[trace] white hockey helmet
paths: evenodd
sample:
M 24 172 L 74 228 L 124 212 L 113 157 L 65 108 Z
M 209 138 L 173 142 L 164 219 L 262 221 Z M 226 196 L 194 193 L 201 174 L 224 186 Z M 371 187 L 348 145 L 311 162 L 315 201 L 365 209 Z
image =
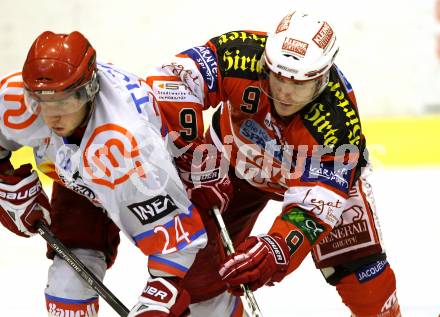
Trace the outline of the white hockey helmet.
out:
M 281 20 L 274 32 L 268 35 L 267 42 L 262 58 L 262 64 L 271 71 L 280 76 L 300 81 L 310 80 L 324 75 L 331 67 L 337 54 L 339 48 L 335 33 L 330 25 L 326 22 L 310 15 L 294 11 L 292 11 Z
M 268 35 L 266 46 L 261 58 L 261 78 L 268 81 L 269 88 L 267 91 L 264 81 L 260 81 L 260 86 L 265 94 L 274 101 L 274 108 L 280 116 L 287 117 L 297 112 L 317 98 L 323 92 L 329 81 L 330 70 L 338 50 L 335 33 L 329 24 L 312 16 L 293 11 L 283 18 L 274 32 Z

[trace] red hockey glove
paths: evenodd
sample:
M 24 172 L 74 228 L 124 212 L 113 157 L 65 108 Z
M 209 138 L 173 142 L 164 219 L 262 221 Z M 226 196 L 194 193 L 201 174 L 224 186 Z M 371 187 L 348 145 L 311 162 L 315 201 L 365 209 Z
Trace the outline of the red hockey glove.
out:
M 15 170 L 11 170 L 11 175 L 6 175 L 7 171 L 3 171 L 4 174 L 0 174 L 0 222 L 9 230 L 18 235 L 26 237 L 32 236 L 36 232 L 35 225 L 38 220 L 43 220 L 50 225 L 50 205 L 47 197 L 42 189 L 41 183 L 36 172 L 32 170 L 31 164 L 26 164 Z
M 203 146 L 199 146 L 191 153 L 186 153 L 176 158 L 176 164 L 178 168 L 180 176 L 186 187 L 189 198 L 199 208 L 205 210 L 211 210 L 213 206 L 217 206 L 221 212 L 225 211 L 233 195 L 233 187 L 228 175 L 228 169 L 229 165 L 225 159 L 222 161 L 222 154 L 212 145 L 207 145 Z M 206 148 L 210 150 L 201 151 Z
M 167 278 L 159 277 L 157 278 L 150 278 L 142 294 L 139 298 L 139 302 L 135 305 L 127 317 L 180 317 L 189 316 L 189 312 L 190 296 L 188 292 L 179 285 L 180 278 Z
M 222 277 L 234 295 L 242 295 L 243 293 L 240 287 L 241 284 L 246 284 L 253 291 L 261 287 L 266 284 L 270 285 L 274 282 L 278 282 L 282 280 L 286 274 L 290 258 L 287 244 L 278 234 L 269 235 L 253 236 L 249 237 L 237 247 L 235 253 L 228 256 L 221 268 L 219 272 Z

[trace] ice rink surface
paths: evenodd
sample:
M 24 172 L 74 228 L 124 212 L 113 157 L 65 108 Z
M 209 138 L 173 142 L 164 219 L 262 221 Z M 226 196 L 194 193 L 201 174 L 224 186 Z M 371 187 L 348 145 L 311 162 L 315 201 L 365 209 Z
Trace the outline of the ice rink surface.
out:
M 370 178 L 374 190 L 389 261 L 396 273 L 398 285 L 398 295 L 404 317 L 438 317 L 440 313 L 439 240 L 440 242 L 440 190 L 438 184 L 440 177 L 440 168 L 432 169 L 379 169 Z M 47 271 L 50 261 L 45 258 L 45 242 L 38 236 L 29 239 L 19 238 L 0 227 L 1 254 L 0 259 L 0 317 L 11 317 L 45 317 L 44 292 Z M 276 286 L 258 290 L 256 296 L 264 316 L 275 317 L 323 316 L 330 317 L 338 317 L 349 316 L 349 312 L 341 302 L 335 290 L 324 282 L 319 271 L 315 269 L 311 258 L 307 257 L 301 267 Z M 147 275 L 146 259 L 123 237 L 116 265 L 107 273 L 105 284 L 127 307 L 131 307 L 135 302 L 145 283 Z M 263 233 L 270 227 L 272 220 L 280 211 L 279 203 L 270 203 L 263 212 L 255 228 L 255 233 Z M 119 316 L 101 299 L 101 316 L 106 317 Z

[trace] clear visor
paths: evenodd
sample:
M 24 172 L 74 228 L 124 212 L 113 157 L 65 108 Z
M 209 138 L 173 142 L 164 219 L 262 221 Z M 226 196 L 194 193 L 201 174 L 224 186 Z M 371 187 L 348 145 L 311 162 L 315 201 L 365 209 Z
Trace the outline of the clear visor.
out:
M 37 114 L 41 112 L 44 116 L 60 116 L 77 112 L 92 99 L 99 89 L 96 78 L 93 78 L 92 80 L 83 85 L 76 88 L 77 89 L 62 92 L 46 91 L 31 91 L 25 88 L 24 93 L 25 104 L 30 111 Z
M 317 78 L 304 81 L 295 80 L 281 76 L 271 71 L 268 71 L 269 87 L 269 91 L 267 92 L 263 90 L 268 97 L 276 101 L 286 105 L 290 105 L 299 107 L 304 106 L 312 101 L 319 96 L 319 95 L 325 88 L 329 79 L 329 71 Z

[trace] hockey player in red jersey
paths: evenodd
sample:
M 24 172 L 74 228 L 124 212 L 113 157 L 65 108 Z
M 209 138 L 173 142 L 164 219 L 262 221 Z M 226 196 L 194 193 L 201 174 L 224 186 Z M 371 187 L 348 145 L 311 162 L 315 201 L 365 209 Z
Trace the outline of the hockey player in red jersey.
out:
M 328 283 L 334 286 L 354 317 L 400 317 L 400 310 L 396 295 L 396 283 L 394 274 L 387 260 L 376 215 L 373 194 L 367 179 L 370 168 L 356 100 L 351 85 L 334 62 L 339 49 L 334 29 L 324 20 L 293 11 L 282 19 L 272 33 L 249 31 L 232 31 L 213 38 L 204 45 L 191 48 L 178 55 L 176 59 L 158 69 L 158 74 L 148 76 L 147 80 L 157 96 L 162 113 L 184 136 L 193 136 L 200 132 L 201 110 L 221 104 L 213 116 L 207 138 L 228 158 L 231 165 L 230 175 L 234 189 L 234 196 L 223 216 L 236 248 L 236 253 L 224 258 L 218 240 L 210 236 L 208 246 L 198 253 L 194 264 L 184 279 L 186 289 L 190 292 L 193 303 L 191 309 L 193 316 L 241 316 L 244 311 L 237 298 L 225 291 L 229 288 L 235 296 L 241 293 L 240 284 L 247 284 L 253 290 L 279 282 L 301 264 L 306 255 L 312 252 L 315 263 Z M 270 199 L 282 201 L 282 208 L 268 233 L 256 236 L 249 236 L 259 214 Z M 215 232 L 215 226 L 206 221 L 207 232 Z
M 190 299 L 182 284 L 182 279 L 191 265 L 198 250 L 206 245 L 206 233 L 198 211 L 188 198 L 164 141 L 163 124 L 150 88 L 139 78 L 113 65 L 96 62 L 96 51 L 81 33 L 59 34 L 44 31 L 35 41 L 29 51 L 22 71 L 2 78 L 0 92 L 0 147 L 0 222 L 12 232 L 25 237 L 34 235 L 36 220 L 44 220 L 60 240 L 72 250 L 98 278 L 102 279 L 116 257 L 120 229 L 148 258 L 149 277 L 144 291 L 128 316 L 132 317 L 187 316 Z M 54 260 L 49 270 L 47 287 L 45 292 L 48 316 L 98 316 L 98 294 L 92 289 L 61 259 L 50 250 L 47 255 Z M 55 180 L 50 205 L 36 173 L 28 163 L 14 170 L 9 160 L 11 153 L 22 146 L 33 147 L 37 166 Z M 212 199 L 217 204 L 223 203 Z

